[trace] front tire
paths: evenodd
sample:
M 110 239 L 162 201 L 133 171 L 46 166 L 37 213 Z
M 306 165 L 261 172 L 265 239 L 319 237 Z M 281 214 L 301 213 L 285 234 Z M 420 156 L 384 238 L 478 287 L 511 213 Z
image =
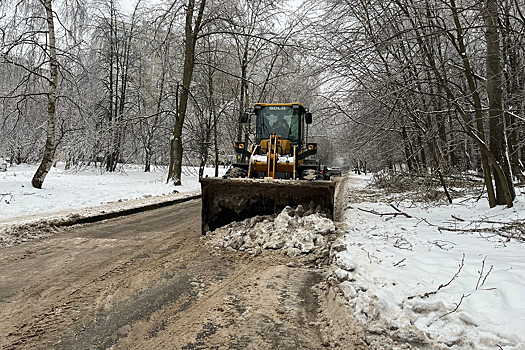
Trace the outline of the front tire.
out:
M 322 179 L 322 176 L 319 171 L 318 171 L 314 169 L 306 169 L 302 171 L 301 170 L 300 179 L 302 180 L 313 181 Z
M 234 167 L 229 169 L 228 169 L 224 176 L 223 175 L 223 179 L 240 178 L 246 178 L 248 174 L 248 172 L 244 169 L 236 167 Z

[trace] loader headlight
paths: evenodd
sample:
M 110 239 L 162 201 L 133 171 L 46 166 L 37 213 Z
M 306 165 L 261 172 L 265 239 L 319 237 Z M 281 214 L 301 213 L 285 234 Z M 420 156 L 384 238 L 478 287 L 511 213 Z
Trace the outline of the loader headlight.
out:
M 317 150 L 317 144 L 315 143 L 308 143 L 307 148 L 309 151 L 316 150 Z
M 236 148 L 241 149 L 245 149 L 245 143 L 243 142 L 236 142 Z

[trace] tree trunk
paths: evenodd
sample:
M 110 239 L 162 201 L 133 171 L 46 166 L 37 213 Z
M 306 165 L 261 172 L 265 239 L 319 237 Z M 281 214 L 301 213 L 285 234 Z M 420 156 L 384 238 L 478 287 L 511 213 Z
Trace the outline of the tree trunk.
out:
M 520 162 L 519 153 L 520 149 L 518 133 L 518 121 L 516 117 L 512 115 L 507 116 L 509 133 L 509 147 L 510 159 L 511 167 L 513 174 L 519 182 L 525 182 L 525 177 L 522 172 L 522 167 L 520 166 Z
M 246 134 L 249 133 L 249 127 L 244 127 L 244 124 L 240 122 L 240 121 L 243 116 L 245 109 L 246 80 L 248 56 L 248 41 L 246 41 L 242 60 L 241 65 L 241 83 L 240 90 L 239 105 L 238 134 L 237 141 L 242 141 L 243 137 L 243 129 L 245 133 L 245 141 L 248 145 Z M 245 156 L 243 155 L 237 154 L 238 161 L 244 163 L 245 161 Z
M 214 122 L 213 126 L 214 144 L 215 167 L 215 171 L 214 176 L 217 177 L 219 176 L 219 147 L 218 136 L 218 132 L 217 128 L 218 120 L 217 114 L 214 105 Z
M 450 0 L 450 3 L 456 29 L 459 52 L 462 58 L 465 76 L 467 80 L 470 92 L 471 92 L 474 104 L 476 125 L 477 129 L 477 136 L 482 143 L 485 143 L 485 134 L 483 122 L 483 116 L 481 99 L 477 89 L 469 58 L 467 54 L 464 42 L 463 28 L 460 23 L 459 16 L 455 0 Z M 490 208 L 496 206 L 496 200 L 489 165 L 488 155 L 481 149 L 481 157 L 484 174 L 485 183 L 489 199 Z
M 54 160 L 56 146 L 55 121 L 56 103 L 58 72 L 58 66 L 56 52 L 56 46 L 52 5 L 52 0 L 45 0 L 46 16 L 48 27 L 50 74 L 48 98 L 47 126 L 46 135 L 46 140 L 43 159 L 32 179 L 32 186 L 36 188 L 41 189 L 46 176 L 50 170 Z
M 109 102 L 107 114 L 109 131 L 108 136 L 107 143 L 106 156 L 105 154 L 106 162 L 105 167 L 107 171 L 112 172 L 116 167 L 115 160 L 115 151 L 114 138 L 116 125 L 116 114 L 118 90 L 116 87 L 118 84 L 119 57 L 117 51 L 117 38 L 116 34 L 117 32 L 115 14 L 114 0 L 110 0 L 110 19 L 109 56 L 109 80 L 108 84 L 109 90 L 109 95 L 108 100 Z M 117 70 L 115 73 L 114 68 L 115 66 Z
M 145 151 L 145 172 L 151 172 L 151 164 L 153 153 L 153 141 L 155 136 L 155 132 L 159 119 L 159 115 L 161 114 L 162 102 L 165 88 L 166 70 L 167 53 L 167 49 L 163 54 L 162 69 L 160 80 L 159 94 L 157 100 L 156 109 L 151 128 L 148 128 L 146 138 L 147 136 Z
M 510 13 L 511 7 L 507 2 L 507 6 L 503 6 L 502 23 L 501 27 L 503 59 L 502 65 L 508 68 L 503 71 L 507 97 L 505 100 L 504 110 L 511 110 L 515 113 L 506 113 L 506 124 L 508 139 L 508 153 L 510 156 L 510 164 L 513 174 L 519 182 L 525 182 L 525 177 L 522 172 L 522 168 L 519 157 L 520 151 L 518 124 L 518 119 L 515 114 L 521 114 L 523 120 L 522 96 L 521 92 L 522 88 L 524 75 L 521 63 L 521 57 L 523 52 L 515 42 L 514 34 L 515 30 L 512 23 L 513 15 Z
M 505 134 L 505 123 L 503 111 L 503 106 L 502 73 L 500 61 L 500 48 L 498 28 L 498 5 L 496 0 L 485 0 L 485 7 L 484 15 L 485 27 L 485 36 L 487 43 L 487 56 L 486 60 L 487 76 L 486 85 L 489 102 L 489 116 L 490 138 L 489 149 L 503 170 L 504 178 L 498 175 L 497 169 L 493 169 L 494 177 L 496 188 L 496 201 L 498 205 L 503 205 L 508 204 L 508 199 L 514 200 L 515 195 L 508 155 L 507 138 Z
M 427 170 L 427 162 L 425 150 L 423 142 L 420 134 L 418 133 L 417 139 L 418 143 L 418 147 L 420 147 L 421 165 L 421 170 L 424 174 Z
M 412 154 L 410 150 L 410 144 L 409 146 L 410 140 L 409 142 L 408 137 L 404 123 L 401 129 L 401 132 L 403 140 L 405 154 L 405 158 L 407 163 L 408 171 L 411 172 L 413 171 Z
M 448 147 L 448 154 L 449 156 L 448 161 L 450 165 L 451 169 L 452 168 L 456 167 L 458 163 L 456 157 L 454 150 L 453 140 L 452 136 L 445 146 L 446 147 Z M 448 118 L 447 119 L 449 128 L 447 129 L 452 130 L 453 128 L 452 116 L 450 113 Z
M 195 49 L 198 33 L 199 33 L 206 0 L 201 0 L 198 14 L 194 26 L 192 26 L 195 0 L 188 0 L 188 5 L 186 14 L 185 31 L 185 57 L 182 90 L 178 106 L 176 119 L 173 131 L 173 136 L 170 147 L 170 164 L 167 181 L 172 181 L 176 186 L 181 185 L 181 178 L 183 153 L 182 138 L 182 133 L 189 95 L 189 91 L 194 67 L 195 53 Z
M 208 73 L 209 75 L 209 84 L 210 112 L 211 130 L 209 130 L 210 138 L 213 137 L 214 143 L 213 149 L 214 151 L 214 161 L 215 169 L 214 176 L 218 178 L 219 168 L 219 154 L 218 133 L 217 126 L 219 122 L 217 112 L 215 98 L 214 84 L 213 75 L 211 66 Z

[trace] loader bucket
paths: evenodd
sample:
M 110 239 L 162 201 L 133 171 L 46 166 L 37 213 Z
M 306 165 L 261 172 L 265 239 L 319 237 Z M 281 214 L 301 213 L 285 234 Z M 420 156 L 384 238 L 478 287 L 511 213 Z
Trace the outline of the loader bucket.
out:
M 326 210 L 330 218 L 332 218 L 334 207 L 334 199 L 335 183 L 328 181 L 318 181 L 263 179 L 239 179 L 201 178 L 202 198 L 202 233 L 204 234 L 234 221 L 240 221 L 258 215 L 267 215 L 279 212 L 287 206 L 295 207 L 301 203 L 307 210 L 311 203 Z

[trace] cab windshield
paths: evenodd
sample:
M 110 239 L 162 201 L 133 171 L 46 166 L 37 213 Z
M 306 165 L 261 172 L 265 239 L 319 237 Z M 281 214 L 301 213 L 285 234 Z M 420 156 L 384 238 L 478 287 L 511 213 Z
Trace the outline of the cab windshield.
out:
M 275 133 L 285 139 L 289 139 L 292 143 L 299 144 L 299 131 L 300 109 L 294 109 L 290 106 L 265 106 L 264 108 L 256 111 L 257 115 L 257 141 L 259 142 L 263 139 L 267 139 L 271 133 Z

